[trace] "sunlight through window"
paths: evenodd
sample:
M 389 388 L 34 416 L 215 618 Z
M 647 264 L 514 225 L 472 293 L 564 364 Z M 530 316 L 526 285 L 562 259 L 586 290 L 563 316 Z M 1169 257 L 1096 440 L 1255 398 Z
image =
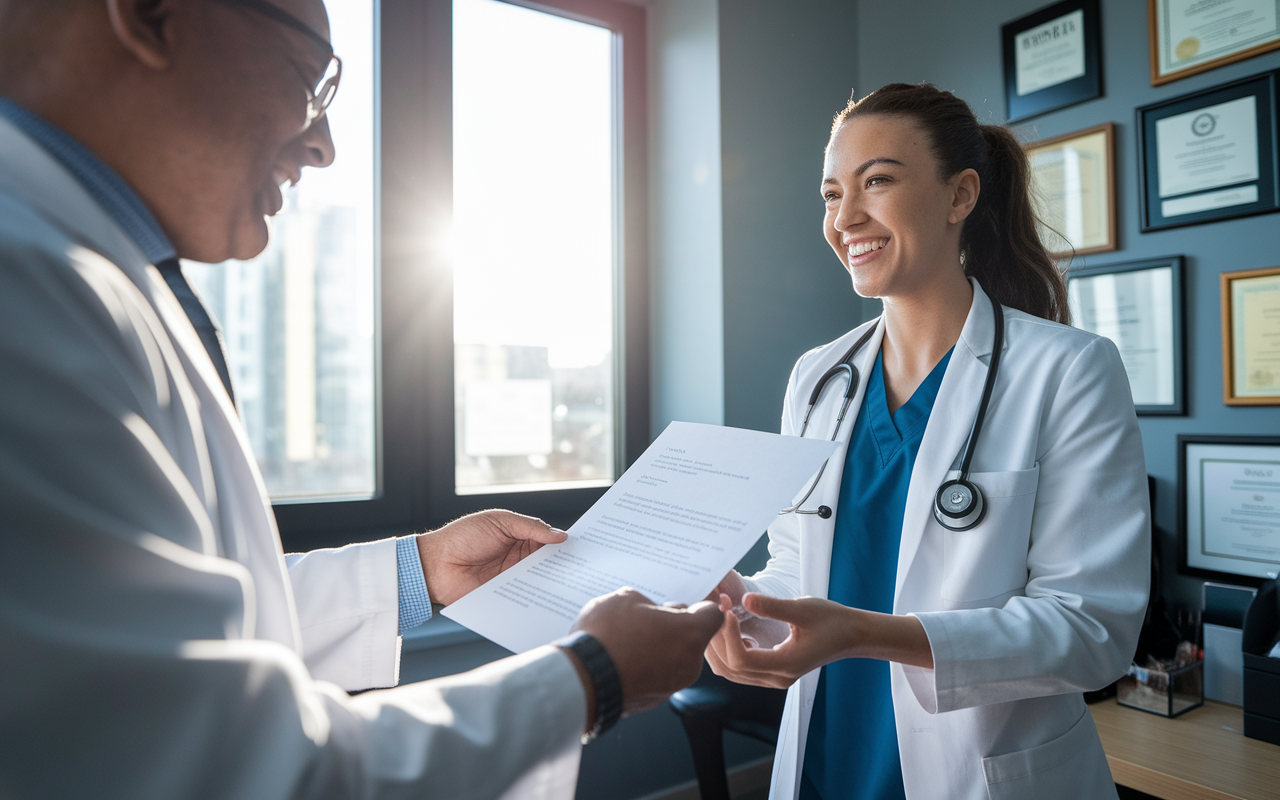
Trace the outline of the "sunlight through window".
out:
M 454 192 L 456 489 L 459 494 L 609 485 L 615 476 L 614 274 L 616 231 L 614 38 L 608 29 L 493 0 L 454 0 Z

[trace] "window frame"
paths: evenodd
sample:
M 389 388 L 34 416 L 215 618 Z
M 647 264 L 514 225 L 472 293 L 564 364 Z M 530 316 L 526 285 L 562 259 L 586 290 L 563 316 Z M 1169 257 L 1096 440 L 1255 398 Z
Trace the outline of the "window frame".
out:
M 466 513 L 492 507 L 509 508 L 566 528 L 606 491 L 605 487 L 463 495 L 455 494 L 453 283 L 446 247 L 452 220 L 452 0 L 375 0 L 378 63 L 375 70 L 376 204 L 375 296 L 379 323 L 375 342 L 377 493 L 368 499 L 273 503 L 286 551 L 332 546 L 435 528 Z M 646 9 L 617 0 L 500 0 L 516 5 L 604 27 L 614 33 L 617 136 L 615 158 L 618 192 L 615 208 L 615 348 L 616 460 L 619 471 L 630 465 L 649 443 L 648 186 Z

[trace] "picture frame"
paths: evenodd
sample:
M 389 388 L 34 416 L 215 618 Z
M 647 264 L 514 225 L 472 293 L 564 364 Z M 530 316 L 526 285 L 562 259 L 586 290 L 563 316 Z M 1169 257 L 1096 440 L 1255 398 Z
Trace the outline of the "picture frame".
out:
M 1137 413 L 1146 416 L 1178 416 L 1186 414 L 1185 375 L 1186 371 L 1184 265 L 1181 255 L 1096 266 L 1071 268 L 1067 273 L 1068 299 L 1074 326 L 1106 337 L 1116 344 L 1128 375 Z
M 1150 77 L 1153 87 L 1253 57 L 1280 47 L 1280 19 L 1274 0 L 1232 0 L 1211 4 L 1189 0 L 1148 0 Z M 1229 17 L 1231 25 L 1221 24 Z
M 1223 359 L 1223 380 L 1224 404 L 1238 406 L 1261 405 L 1280 405 L 1280 267 L 1221 273 L 1220 278 Z
M 1114 123 L 1108 123 L 1027 144 L 1026 149 L 1031 169 L 1031 188 L 1042 240 L 1056 259 L 1112 251 L 1118 249 L 1116 220 L 1115 143 Z
M 1280 198 L 1275 171 L 1277 160 L 1277 130 L 1273 120 L 1278 72 L 1268 72 L 1135 109 L 1140 177 L 1140 230 L 1144 232 L 1280 211 Z
M 1177 436 L 1177 487 L 1178 573 L 1210 580 L 1256 586 L 1280 572 L 1280 529 L 1264 517 L 1259 521 L 1250 505 L 1280 505 L 1280 488 L 1276 488 L 1280 474 L 1280 436 L 1258 436 L 1181 434 Z M 1231 512 L 1244 511 L 1240 516 Z
M 1006 24 L 1001 28 L 1007 117 L 1010 122 L 1021 120 L 1102 96 L 1100 0 L 1063 0 Z

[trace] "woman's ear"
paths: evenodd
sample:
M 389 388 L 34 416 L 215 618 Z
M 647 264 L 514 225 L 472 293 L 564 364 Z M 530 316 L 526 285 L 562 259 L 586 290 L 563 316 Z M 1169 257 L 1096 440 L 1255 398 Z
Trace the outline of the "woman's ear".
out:
M 955 224 L 965 220 L 976 205 L 980 191 L 980 178 L 974 169 L 970 168 L 961 171 L 948 182 L 952 190 L 951 205 L 948 219 L 950 223 Z
M 112 29 L 121 45 L 141 63 L 152 70 L 166 70 L 172 65 L 172 18 L 176 5 L 175 0 L 106 0 L 107 11 Z

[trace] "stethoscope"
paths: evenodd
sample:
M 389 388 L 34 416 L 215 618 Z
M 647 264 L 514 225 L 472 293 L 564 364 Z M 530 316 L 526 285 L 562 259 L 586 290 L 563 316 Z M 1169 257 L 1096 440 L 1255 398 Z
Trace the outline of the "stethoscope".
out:
M 933 505 L 934 518 L 945 528 L 955 531 L 966 531 L 978 525 L 983 519 L 986 509 L 984 497 L 978 486 L 969 480 L 971 462 L 985 417 L 996 378 L 1004 337 L 1003 310 L 999 303 L 993 301 L 994 327 L 992 354 L 977 415 L 966 444 L 958 478 L 941 484 Z M 830 441 L 835 441 L 859 385 L 860 375 L 851 361 L 873 335 L 877 326 L 872 325 L 838 362 L 823 374 L 812 390 L 800 434 L 804 438 L 814 408 L 831 379 L 842 374 L 849 380 Z M 833 512 L 829 506 L 821 505 L 814 509 L 802 509 L 820 481 L 830 460 L 824 463 L 801 499 L 791 507 L 781 510 L 778 515 L 791 513 L 816 515 L 822 519 L 829 519 Z

